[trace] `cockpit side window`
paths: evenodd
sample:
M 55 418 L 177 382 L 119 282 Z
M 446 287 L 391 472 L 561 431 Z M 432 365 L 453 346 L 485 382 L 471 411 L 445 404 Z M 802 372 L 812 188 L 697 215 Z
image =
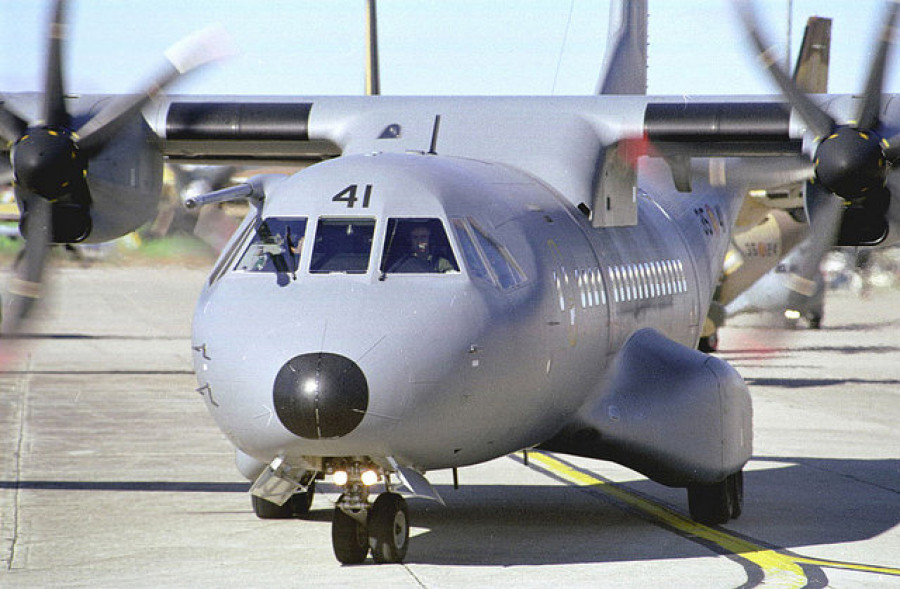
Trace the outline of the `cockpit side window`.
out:
M 508 250 L 491 237 L 480 227 L 474 221 L 470 221 L 477 244 L 487 260 L 489 265 L 502 288 L 511 288 L 525 281 L 525 274 L 512 257 Z
M 406 219 L 390 218 L 388 222 L 385 244 L 380 268 L 382 273 L 437 273 L 458 272 L 459 268 L 442 223 L 437 219 Z
M 463 256 L 467 264 L 469 272 L 472 276 L 492 282 L 494 281 L 486 267 L 486 264 L 478 250 L 468 228 L 468 225 L 464 219 L 456 218 L 451 220 L 461 247 Z
M 247 241 L 248 237 L 253 230 L 256 223 L 252 222 L 245 222 L 242 230 L 239 236 L 232 240 L 232 243 L 228 250 L 221 255 L 219 261 L 212 272 L 209 279 L 210 286 L 217 281 L 227 270 L 233 266 L 236 257 L 243 248 Z
M 300 253 L 305 235 L 307 223 L 307 218 L 281 218 L 271 217 L 260 222 L 253 237 L 244 253 L 236 265 L 235 270 L 251 272 L 282 273 L 296 273 L 300 257 Z
M 366 272 L 370 258 L 375 225 L 375 220 L 370 218 L 337 219 L 333 218 L 322 218 L 318 222 L 310 267 L 311 273 L 329 273 L 333 272 L 362 274 Z

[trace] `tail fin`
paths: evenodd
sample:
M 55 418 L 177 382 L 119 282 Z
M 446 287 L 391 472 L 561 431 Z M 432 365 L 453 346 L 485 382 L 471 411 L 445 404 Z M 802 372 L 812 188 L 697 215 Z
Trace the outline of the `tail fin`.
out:
M 794 70 L 793 77 L 799 88 L 806 93 L 827 93 L 830 52 L 831 29 L 832 19 L 813 16 L 808 19 L 801 47 Z
M 610 31 L 604 66 L 596 88 L 596 94 L 618 94 L 645 95 L 647 91 L 647 0 L 614 0 L 610 6 Z

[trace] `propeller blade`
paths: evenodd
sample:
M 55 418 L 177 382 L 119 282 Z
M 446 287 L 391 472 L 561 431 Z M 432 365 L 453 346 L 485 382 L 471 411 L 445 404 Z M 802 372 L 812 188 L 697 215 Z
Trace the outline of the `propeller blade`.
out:
M 11 184 L 14 182 L 14 174 L 12 169 L 8 161 L 4 160 L 0 160 L 0 186 L 3 186 Z
M 45 76 L 44 97 L 42 116 L 44 124 L 50 127 L 68 127 L 70 123 L 70 117 L 66 109 L 62 69 L 62 47 L 64 40 L 66 28 L 65 18 L 67 4 L 66 0 L 57 0 L 54 8 L 53 17 L 48 34 L 48 44 Z
M 750 3 L 742 2 L 739 6 L 739 12 L 746 31 L 759 53 L 760 58 L 772 77 L 792 106 L 799 114 L 810 130 L 818 137 L 823 138 L 828 136 L 836 126 L 835 120 L 815 103 L 803 92 L 797 86 L 790 76 L 781 69 L 774 54 L 773 46 L 767 42 L 757 25 L 758 21 Z
M 16 141 L 26 132 L 28 125 L 27 121 L 21 118 L 0 104 L 0 138 L 11 145 Z
M 893 42 L 894 28 L 899 6 L 897 2 L 889 2 L 886 15 L 875 54 L 871 64 L 863 96 L 863 103 L 860 108 L 856 124 L 858 129 L 875 129 L 879 122 L 885 70 L 887 65 L 888 52 Z
M 886 141 L 887 146 L 884 150 L 885 157 L 888 161 L 895 162 L 900 156 L 900 132 Z
M 211 27 L 196 32 L 169 48 L 165 53 L 167 60 L 158 73 L 145 86 L 143 91 L 117 101 L 105 108 L 81 127 L 78 132 L 79 137 L 78 146 L 89 157 L 101 150 L 121 128 L 125 123 L 133 117 L 162 91 L 181 76 L 205 64 L 221 59 L 234 53 L 227 35 L 222 27 Z
M 9 287 L 10 300 L 8 310 L 4 317 L 4 333 L 16 333 L 28 315 L 34 304 L 41 295 L 42 286 L 41 281 L 52 232 L 52 204 L 43 198 L 29 194 L 23 194 L 20 188 L 17 195 L 19 202 L 28 202 L 28 212 L 25 222 L 24 233 L 26 237 L 25 246 L 17 265 L 16 275 L 12 280 Z

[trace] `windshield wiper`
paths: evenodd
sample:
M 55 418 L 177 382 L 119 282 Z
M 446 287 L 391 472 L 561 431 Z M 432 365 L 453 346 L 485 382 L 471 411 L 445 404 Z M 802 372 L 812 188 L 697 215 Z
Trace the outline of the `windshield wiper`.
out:
M 291 275 L 293 280 L 297 279 L 296 275 L 297 263 L 294 252 L 291 237 L 291 227 L 287 223 L 285 231 L 285 246 L 286 246 L 290 261 Z M 298 247 L 299 245 L 299 239 L 298 241 Z

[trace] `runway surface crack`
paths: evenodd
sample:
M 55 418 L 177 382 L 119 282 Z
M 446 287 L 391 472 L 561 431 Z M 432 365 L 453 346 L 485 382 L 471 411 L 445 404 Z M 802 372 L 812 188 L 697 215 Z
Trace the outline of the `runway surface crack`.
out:
M 30 375 L 26 373 L 16 381 L 16 385 L 13 389 L 13 394 L 19 396 L 20 400 L 14 458 L 14 466 L 13 470 L 15 486 L 13 491 L 11 525 L 11 531 L 8 551 L 4 558 L 7 571 L 12 570 L 15 560 L 19 537 L 20 504 L 22 456 L 25 434 L 26 416 L 29 394 L 29 388 Z M 28 370 L 32 367 L 30 354 L 27 361 Z
M 403 566 L 404 569 L 415 582 L 418 586 L 424 589 L 427 589 L 427 585 L 423 583 L 421 579 L 412 571 L 409 565 L 405 564 Z

